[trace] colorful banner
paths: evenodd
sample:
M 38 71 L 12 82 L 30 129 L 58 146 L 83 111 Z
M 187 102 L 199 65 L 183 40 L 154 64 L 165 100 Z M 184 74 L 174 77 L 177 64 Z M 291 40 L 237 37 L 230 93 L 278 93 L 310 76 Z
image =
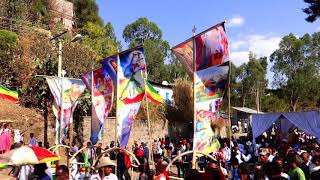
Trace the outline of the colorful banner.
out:
M 72 122 L 72 118 L 73 112 L 75 109 L 78 103 L 77 99 L 80 97 L 83 92 L 85 88 L 85 86 L 81 79 L 76 79 L 62 78 L 56 77 L 46 77 L 46 79 L 52 94 L 54 98 L 54 101 L 53 110 L 57 120 L 56 123 L 56 130 L 58 130 L 61 122 L 61 128 L 63 129 L 64 134 L 61 135 L 59 141 L 62 142 L 67 132 L 67 128 L 68 128 L 70 122 Z M 60 119 L 61 103 L 62 105 L 61 99 L 62 101 L 61 94 L 63 97 L 63 117 L 62 122 Z M 63 88 L 63 96 L 61 92 Z
M 196 71 L 207 68 L 212 66 L 219 65 L 229 60 L 229 56 L 228 41 L 226 34 L 224 30 L 224 25 L 223 24 L 216 26 L 205 32 L 195 36 L 196 50 Z M 193 38 L 192 38 L 184 42 L 173 48 L 172 47 L 172 51 L 175 55 L 185 67 L 189 75 L 193 76 L 193 71 L 194 73 L 193 66 Z
M 172 47 L 172 51 L 177 58 L 178 58 L 185 68 L 187 72 L 191 77 L 193 73 L 193 40 L 191 39 L 173 48 Z
M 17 91 L 11 90 L 6 87 L 2 85 L 0 85 L 0 98 L 6 99 L 16 103 L 17 102 L 19 102 L 18 93 Z
M 116 73 L 117 69 L 117 56 L 112 56 L 110 57 L 109 57 L 102 61 L 101 62 L 102 65 L 104 70 L 106 71 L 111 78 L 113 82 L 115 88 L 117 85 L 117 71 Z
M 87 73 L 81 76 L 81 78 L 91 92 L 93 96 L 92 99 L 92 109 L 91 132 L 91 136 L 90 141 L 91 139 L 92 144 L 96 144 L 100 139 L 101 141 L 103 136 L 104 130 L 104 123 L 112 107 L 113 98 L 114 92 L 114 88 L 112 80 L 108 73 L 102 68 L 101 68 L 91 72 Z M 92 76 L 94 80 L 92 85 L 92 78 Z M 92 91 L 92 87 L 93 85 L 93 94 Z
M 145 87 L 145 92 L 148 99 L 155 103 L 159 105 L 161 104 L 165 104 L 166 103 L 165 101 L 154 88 L 148 81 L 145 81 L 146 89 Z
M 228 40 L 225 33 L 223 25 L 220 25 L 210 30 L 195 37 L 196 49 L 196 69 L 197 71 L 222 64 L 223 63 L 229 61 L 229 57 Z
M 120 65 L 118 68 L 119 88 L 118 92 L 119 92 L 117 103 L 118 103 L 117 115 L 118 125 L 118 135 L 120 143 L 120 147 L 126 147 L 129 139 L 133 121 L 138 112 L 140 108 L 141 102 L 144 96 L 145 88 L 144 80 L 143 76 L 145 72 L 146 66 L 143 47 L 141 47 L 129 51 L 119 55 L 120 61 Z
M 219 111 L 222 104 L 222 98 L 228 82 L 229 66 L 229 55 L 228 42 L 223 25 L 219 25 L 195 37 L 196 60 L 195 85 L 195 94 L 196 124 L 194 134 L 194 142 L 193 147 L 198 151 L 206 153 L 210 153 L 218 150 L 220 146 L 218 139 L 217 139 L 220 134 L 218 121 L 219 117 Z
M 224 64 L 219 66 L 213 66 L 209 68 L 202 70 L 196 72 L 195 87 L 196 99 L 196 128 L 194 134 L 194 146 L 196 150 L 206 153 L 210 153 L 215 151 L 219 149 L 220 145 L 217 138 L 220 135 L 219 130 L 219 126 L 218 119 L 219 115 L 218 113 L 222 104 L 222 98 L 227 85 L 229 68 L 228 62 Z
M 224 28 L 224 24 L 221 23 L 173 48 L 172 51 L 180 61 L 186 68 L 189 75 L 194 76 L 195 90 L 195 101 L 196 121 L 194 133 L 194 139 L 193 146 L 195 150 L 206 153 L 210 153 L 219 149 L 220 145 L 217 138 L 220 134 L 218 121 L 219 117 L 219 110 L 222 104 L 222 98 L 227 84 L 229 69 L 229 57 L 228 40 Z M 194 49 L 195 49 L 196 56 L 195 63 L 196 66 L 194 71 L 193 64 Z M 192 44 L 195 43 L 195 48 Z

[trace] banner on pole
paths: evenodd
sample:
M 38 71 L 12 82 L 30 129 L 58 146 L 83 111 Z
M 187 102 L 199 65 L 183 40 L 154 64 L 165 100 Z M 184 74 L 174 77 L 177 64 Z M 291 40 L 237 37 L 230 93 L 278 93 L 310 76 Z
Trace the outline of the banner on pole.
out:
M 218 119 L 220 119 L 219 110 L 222 104 L 222 99 L 228 82 L 229 66 L 229 55 L 228 40 L 224 28 L 224 23 L 221 23 L 197 35 L 193 38 L 188 40 L 173 48 L 172 51 L 185 67 L 189 75 L 193 76 L 194 72 L 195 109 L 195 125 L 193 146 L 194 150 L 206 153 L 210 153 L 219 149 L 220 145 L 217 137 L 220 135 Z M 193 66 L 193 61 L 195 61 L 195 68 Z M 193 58 L 195 52 L 195 60 Z
M 99 140 L 102 140 L 104 132 L 104 123 L 112 107 L 114 91 L 114 88 L 112 80 L 108 73 L 102 68 L 95 70 L 82 75 L 81 78 L 86 85 L 86 87 L 90 90 L 93 97 L 92 98 L 92 112 L 91 131 L 91 135 L 90 139 L 92 143 L 92 144 L 96 144 Z M 92 85 L 92 78 L 92 76 L 94 80 Z M 92 87 L 93 85 L 93 93 L 92 91 Z
M 55 115 L 57 120 L 56 123 L 56 131 L 58 131 L 60 124 L 64 134 L 60 135 L 60 140 L 58 141 L 62 142 L 62 141 L 66 135 L 69 124 L 72 123 L 73 119 L 73 112 L 75 109 L 78 103 L 78 99 L 84 91 L 85 87 L 84 83 L 79 79 L 60 78 L 58 77 L 46 77 L 46 80 L 49 86 L 51 92 L 54 98 L 54 100 L 53 111 Z M 61 109 L 61 104 L 63 108 L 63 115 L 62 120 L 60 116 Z M 62 95 L 61 91 L 63 88 L 63 95 Z M 62 96 L 63 96 L 63 100 L 62 101 Z
M 198 151 L 206 153 L 210 153 L 219 149 L 220 145 L 217 138 L 220 135 L 219 130 L 219 125 L 218 121 L 219 117 L 219 111 L 222 104 L 222 99 L 228 80 L 228 76 L 229 68 L 228 63 L 218 66 L 213 66 L 209 68 L 202 70 L 196 72 L 195 87 L 195 91 L 196 97 L 195 101 L 196 115 L 196 128 L 194 132 L 194 148 Z
M 140 108 L 141 103 L 145 93 L 145 87 L 143 75 L 144 75 L 146 67 L 144 52 L 143 48 L 139 47 L 124 53 L 120 54 L 119 53 L 120 65 L 118 68 L 119 88 L 119 93 L 117 101 L 118 105 L 117 115 L 118 125 L 118 135 L 120 143 L 120 147 L 126 147 L 130 136 L 133 121 Z

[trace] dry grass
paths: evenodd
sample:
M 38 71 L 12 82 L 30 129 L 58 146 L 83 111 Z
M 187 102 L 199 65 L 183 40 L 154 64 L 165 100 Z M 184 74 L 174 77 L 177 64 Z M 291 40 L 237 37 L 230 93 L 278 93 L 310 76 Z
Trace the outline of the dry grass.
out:
M 7 120 L 12 120 L 13 122 L 14 123 L 9 123 L 9 127 L 11 130 L 15 129 L 19 129 L 20 131 L 21 132 L 25 134 L 24 138 L 25 144 L 29 139 L 29 135 L 32 131 L 35 135 L 38 140 L 43 142 L 43 137 L 44 131 L 43 133 L 44 125 L 43 117 L 40 113 L 33 109 L 25 108 L 16 104 L 6 100 L 0 99 L 0 119 Z M 52 133 L 48 133 L 49 143 L 51 138 L 50 137 Z

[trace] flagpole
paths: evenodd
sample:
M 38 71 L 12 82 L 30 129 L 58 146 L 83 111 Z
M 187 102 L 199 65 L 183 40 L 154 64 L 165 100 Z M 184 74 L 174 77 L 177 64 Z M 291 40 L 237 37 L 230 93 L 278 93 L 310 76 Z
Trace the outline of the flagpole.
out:
M 63 79 L 60 78 L 61 82 L 61 98 L 60 113 L 60 119 L 59 132 L 60 136 L 59 139 L 59 144 L 62 144 L 63 130 L 62 126 L 64 113 L 63 104 L 64 97 L 63 96 L 64 93 L 62 92 L 64 91 L 63 88 L 64 88 L 63 85 Z M 64 74 L 62 74 L 62 77 L 64 77 Z
M 119 98 L 120 90 L 119 92 L 120 88 L 119 75 L 120 64 L 119 49 L 117 51 L 117 61 L 116 78 L 117 83 L 116 86 L 116 111 L 115 128 L 115 147 L 117 147 L 118 135 L 118 124 L 119 114 L 118 116 L 119 110 L 118 112 L 119 106 Z M 115 166 L 115 174 L 118 174 L 117 170 L 117 166 Z M 117 157 L 116 159 L 116 163 L 118 163 L 117 161 Z M 119 143 L 119 148 L 120 146 L 120 141 Z
M 149 157 L 152 163 L 152 168 L 154 164 L 152 146 L 152 138 L 151 127 L 149 112 L 148 99 L 146 95 L 146 92 L 144 97 L 146 104 L 147 119 L 148 133 L 150 137 L 149 138 Z M 146 84 L 148 77 L 147 71 L 147 67 L 145 65 L 145 77 L 143 77 L 144 81 L 145 92 L 146 91 Z
M 92 64 L 91 80 L 91 137 L 92 135 L 92 129 L 93 123 L 93 119 L 94 109 L 95 111 L 94 106 L 94 61 Z
M 193 144 L 193 152 L 192 165 L 192 169 L 196 169 L 196 149 L 194 141 L 195 141 L 196 123 L 196 96 L 195 87 L 196 69 L 196 48 L 195 37 L 196 27 L 194 26 L 192 30 L 193 34 L 192 41 L 193 39 L 193 105 L 194 109 L 193 116 L 194 133 Z
M 115 128 L 115 147 L 117 147 L 118 133 L 118 122 L 119 116 L 118 112 L 119 114 L 118 108 L 119 110 L 119 97 L 120 91 L 119 91 L 120 89 L 119 74 L 120 63 L 119 50 L 117 52 L 117 64 L 116 77 L 117 81 L 116 88 L 117 89 L 116 94 L 116 111 Z

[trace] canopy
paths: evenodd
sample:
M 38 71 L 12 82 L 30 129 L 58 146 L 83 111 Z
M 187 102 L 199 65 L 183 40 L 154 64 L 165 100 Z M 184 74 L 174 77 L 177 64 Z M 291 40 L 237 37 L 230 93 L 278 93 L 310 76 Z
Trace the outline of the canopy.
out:
M 319 111 L 308 111 L 304 112 L 299 112 L 277 113 L 255 114 L 252 115 L 252 125 L 251 123 L 252 128 L 253 140 L 256 138 L 272 126 L 274 122 L 280 118 L 282 118 L 290 122 L 294 125 L 298 127 L 307 133 L 312 135 L 320 139 L 320 115 Z

